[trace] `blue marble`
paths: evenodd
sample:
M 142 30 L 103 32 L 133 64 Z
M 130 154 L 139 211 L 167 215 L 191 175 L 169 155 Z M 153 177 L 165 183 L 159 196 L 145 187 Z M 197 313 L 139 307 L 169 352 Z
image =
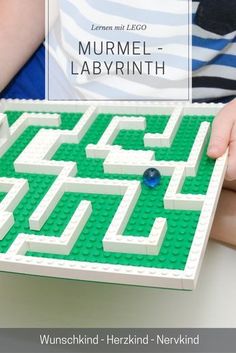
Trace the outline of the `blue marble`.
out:
M 160 185 L 161 179 L 161 175 L 159 171 L 157 169 L 153 168 L 149 168 L 144 172 L 143 177 L 143 181 L 145 185 L 151 188 L 155 188 L 156 186 Z

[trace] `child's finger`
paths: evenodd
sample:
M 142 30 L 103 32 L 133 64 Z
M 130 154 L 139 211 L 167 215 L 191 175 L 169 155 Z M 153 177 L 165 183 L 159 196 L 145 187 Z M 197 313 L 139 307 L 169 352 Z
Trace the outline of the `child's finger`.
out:
M 211 136 L 207 153 L 209 157 L 213 158 L 217 158 L 224 154 L 230 142 L 230 138 L 233 126 L 233 118 L 231 114 L 231 111 L 229 111 L 228 107 L 225 107 L 218 115 L 213 122 Z
M 229 155 L 228 166 L 226 174 L 226 180 L 230 181 L 235 180 L 236 180 L 236 124 L 234 124 L 231 135 L 229 149 Z

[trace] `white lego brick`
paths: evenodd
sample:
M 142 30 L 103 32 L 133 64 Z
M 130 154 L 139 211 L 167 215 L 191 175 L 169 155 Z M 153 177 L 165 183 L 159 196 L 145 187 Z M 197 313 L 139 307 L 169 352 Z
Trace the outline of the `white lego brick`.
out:
M 70 177 L 74 177 L 77 173 L 77 164 L 75 162 L 61 162 L 61 165 L 62 167 L 62 163 L 64 163 L 63 169 L 60 172 L 59 177 L 61 178 Z
M 10 128 L 10 132 L 11 140 L 15 141 L 25 130 L 28 126 L 28 120 L 27 115 L 26 113 L 22 113 L 22 115 L 14 122 Z
M 0 180 L 0 191 L 3 192 L 8 192 L 16 185 L 21 185 L 28 182 L 24 179 L 10 178 L 5 177 L 1 177 Z
M 12 213 L 8 212 L 0 212 L 0 240 L 2 240 L 14 224 L 14 218 Z
M 15 159 L 14 165 L 17 170 L 17 171 L 21 171 L 24 172 L 24 167 L 23 169 L 22 164 L 27 161 L 28 163 L 31 162 L 36 163 L 45 159 L 48 154 L 50 154 L 51 149 L 54 153 L 55 151 L 55 147 L 53 146 L 59 146 L 59 139 L 60 137 L 57 131 L 47 130 L 41 129 L 32 140 L 19 156 L 16 160 Z
M 114 160 L 114 162 L 118 162 L 125 165 L 126 164 L 130 162 L 139 163 L 148 163 L 154 159 L 154 152 L 152 151 L 132 150 L 120 150 L 116 151 L 111 151 L 108 156 L 106 160 L 107 161 L 112 163 Z
M 0 190 L 8 193 L 0 203 L 0 239 L 4 239 L 3 238 L 14 224 L 13 212 L 27 192 L 29 188 L 27 181 L 23 179 L 5 178 L 0 178 Z
M 164 136 L 163 135 L 158 133 L 146 133 L 144 137 L 144 146 L 147 147 L 163 147 L 163 138 L 160 138 Z
M 137 117 L 137 116 L 116 116 L 112 119 L 118 121 L 118 126 L 119 130 L 125 129 L 126 130 L 145 130 L 146 128 L 146 118 L 141 116 Z
M 25 241 L 26 237 L 30 237 L 28 236 L 30 235 L 22 234 L 23 233 L 19 234 L 14 242 L 10 247 L 7 253 L 7 256 L 15 257 L 17 260 L 17 256 L 20 255 L 24 255 L 29 249 L 27 242 Z
M 102 158 L 104 159 L 109 155 L 110 151 L 117 151 L 121 149 L 121 147 L 116 145 L 98 145 L 90 144 L 86 146 L 86 157 L 89 158 Z
M 60 254 L 62 254 L 61 253 L 66 255 L 68 252 L 66 245 L 67 244 L 61 244 L 61 246 L 58 246 L 59 240 L 60 238 L 53 236 L 47 237 L 49 236 L 39 236 L 33 235 L 29 236 L 29 234 L 24 234 L 25 239 L 24 240 L 27 245 L 28 251 L 37 252 Z M 25 255 L 23 254 L 21 253 L 21 255 Z M 16 253 L 19 254 L 20 256 L 20 253 Z
M 119 237 L 114 237 L 110 239 L 108 238 L 104 238 L 103 243 L 103 247 L 104 251 L 115 252 L 123 253 L 142 254 L 146 254 L 146 250 L 145 239 L 144 237 L 126 236 L 123 236 Z
M 164 218 L 160 218 L 160 217 L 155 219 L 154 223 L 149 236 L 147 240 L 147 254 L 152 255 L 158 255 L 162 245 L 165 235 L 167 231 L 167 220 Z
M 171 115 L 164 131 L 162 134 L 158 133 L 149 133 L 144 135 L 144 145 L 147 147 L 170 147 L 173 141 L 180 124 L 182 119 L 182 115 L 183 109 L 182 107 L 178 107 L 176 108 L 175 108 Z
M 151 167 L 155 168 L 160 171 L 161 175 L 167 176 L 171 176 L 173 173 L 175 169 L 175 168 L 179 167 L 183 167 L 185 164 L 185 162 L 177 161 L 178 162 L 172 161 L 154 161 L 150 164 L 150 168 Z
M 1 113 L 0 114 L 0 156 L 2 156 L 10 146 L 9 138 L 10 132 L 7 118 L 5 114 Z
M 185 178 L 185 167 L 183 166 L 179 166 L 181 167 L 176 167 L 173 172 L 171 179 L 165 194 L 164 199 L 165 201 L 166 196 L 170 196 L 172 197 L 176 195 L 176 194 L 180 192 L 184 182 Z
M 105 183 L 99 179 L 83 178 L 85 179 L 79 178 L 75 179 L 71 178 L 66 180 L 65 181 L 65 189 L 67 192 L 88 193 L 92 193 L 109 194 L 113 192 L 114 194 L 118 194 L 120 193 L 120 189 L 119 184 L 115 183 L 112 183 L 112 181 L 105 182 Z
M 60 114 L 50 113 L 38 113 L 34 112 L 32 113 L 26 112 L 28 113 L 23 113 L 21 117 L 18 119 L 18 123 L 23 118 L 27 120 L 27 126 L 53 126 L 57 127 L 60 126 L 61 122 L 61 119 Z
M 173 209 L 180 210 L 201 210 L 203 206 L 205 198 L 205 195 L 184 194 L 176 194 L 176 195 L 173 199 Z M 165 204 L 165 208 L 167 208 L 166 206 L 166 202 Z
M 210 123 L 206 122 L 201 123 L 201 124 L 198 132 L 193 145 L 187 162 L 186 169 L 186 176 L 195 176 L 197 172 L 198 167 L 201 160 L 202 155 L 207 142 L 207 137 L 209 136 L 210 130 Z
M 104 173 L 115 174 L 124 174 L 123 171 L 123 165 L 120 163 L 118 163 L 114 162 L 110 163 L 106 161 L 103 162 L 103 167 Z M 134 173 L 132 174 L 137 174 L 138 173 Z M 131 175 L 132 173 L 132 172 L 130 173 Z
M 64 189 L 63 182 L 59 179 L 57 179 L 53 184 L 38 206 L 29 219 L 29 223 L 30 229 L 35 230 L 40 230 L 50 216 L 57 204 L 60 200 L 64 193 Z
M 0 113 L 0 141 L 8 139 L 10 136 L 10 131 L 8 121 L 6 114 Z
M 116 180 L 112 179 L 80 178 L 65 178 L 63 182 L 65 192 L 87 193 L 104 194 L 120 195 L 124 195 L 128 187 L 134 184 L 132 181 Z
M 23 158 L 21 159 L 27 160 L 25 159 L 34 160 L 32 161 L 48 158 L 46 157 L 55 153 L 60 144 L 59 142 L 60 140 L 60 130 L 41 129 L 35 136 L 27 146 L 18 158 L 19 159 Z
M 22 161 L 17 160 L 17 162 L 15 165 L 15 171 L 18 172 L 41 174 L 58 175 L 64 174 L 64 173 L 68 174 L 68 170 L 74 175 L 76 174 L 77 170 L 77 168 L 76 163 L 72 162 L 48 161 L 49 162 L 44 161 L 40 162 L 30 162 L 22 160 Z
M 62 235 L 62 240 L 66 240 L 68 248 L 68 253 L 69 253 L 83 230 L 85 225 L 87 222 L 92 212 L 92 205 L 90 201 L 81 201 L 70 221 L 68 225 L 64 231 Z
M 10 148 L 11 144 L 9 139 L 1 139 L 0 142 L 0 157 L 2 157 L 6 151 Z
M 60 138 L 61 143 L 79 143 L 84 136 L 95 120 L 97 116 L 97 110 L 96 106 L 89 106 L 81 118 L 75 126 L 72 131 L 66 130 L 62 130 L 61 133 L 61 140 Z
M 61 236 L 62 237 L 57 237 L 53 236 L 49 237 L 45 236 L 40 236 L 25 234 L 20 234 L 18 238 L 22 241 L 19 243 L 20 247 L 15 242 L 9 250 L 10 255 L 22 255 L 25 249 L 31 251 L 60 254 L 64 255 L 69 254 L 72 248 L 79 237 L 85 225 L 91 214 L 92 210 L 91 202 L 87 201 L 81 201 L 67 226 Z
M 0 204 L 0 211 L 4 211 L 6 210 L 12 212 L 17 206 L 28 191 L 29 189 L 28 181 L 23 179 L 13 179 L 15 178 L 10 179 L 10 178 L 3 182 L 0 177 L 0 189 L 0 190 L 8 191 L 7 195 L 5 197 Z M 11 184 L 11 187 L 7 190 L 5 189 L 7 188 L 1 187 L 2 183 L 4 186 L 4 182 L 6 182 L 7 187 L 9 187 L 10 186 L 9 181 Z
M 128 150 L 120 150 L 116 151 L 112 150 L 108 155 L 105 160 L 103 164 L 105 173 L 116 173 L 121 174 L 119 173 L 136 174 L 140 174 L 140 168 L 142 174 L 153 161 L 154 157 L 154 151 Z
M 213 103 L 196 103 L 192 104 L 188 104 L 184 105 L 183 115 L 184 113 L 184 115 L 207 116 L 211 115 L 214 116 L 224 107 L 224 104 L 218 103 L 217 104 Z
M 97 106 L 100 113 L 115 114 L 128 115 L 126 114 L 133 115 L 156 115 L 158 114 L 167 115 L 171 114 L 175 107 L 175 104 L 169 103 L 168 104 L 160 102 L 137 101 L 133 102 L 131 101 L 127 102 L 123 101 L 124 102 L 113 101 L 105 102 L 99 101 L 101 102 L 96 102 Z
M 117 135 L 119 131 L 119 121 L 116 119 L 114 117 L 103 134 L 98 142 L 98 145 L 104 146 L 108 145 L 112 145 L 113 142 Z

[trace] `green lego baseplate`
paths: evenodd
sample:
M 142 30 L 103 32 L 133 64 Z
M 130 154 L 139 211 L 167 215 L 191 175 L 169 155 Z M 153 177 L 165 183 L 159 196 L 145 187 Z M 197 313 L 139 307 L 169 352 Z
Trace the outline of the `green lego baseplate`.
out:
M 142 269 L 147 268 L 184 271 L 201 213 L 200 210 L 169 209 L 164 207 L 163 199 L 171 179 L 170 175 L 162 175 L 160 185 L 154 188 L 150 188 L 143 183 L 142 175 L 138 174 L 105 173 L 103 166 L 104 158 L 87 158 L 86 153 L 86 146 L 98 143 L 114 117 L 112 113 L 97 113 L 95 120 L 87 130 L 79 143 L 61 143 L 50 160 L 55 161 L 75 162 L 78 170 L 74 177 L 132 181 L 139 181 L 141 186 L 141 193 L 124 230 L 123 236 L 148 237 L 154 222 L 157 217 L 167 218 L 168 226 L 158 254 L 145 254 L 105 251 L 103 245 L 103 238 L 122 200 L 122 195 L 80 192 L 65 192 L 40 230 L 31 230 L 29 223 L 29 218 L 55 182 L 57 176 L 40 173 L 24 173 L 15 171 L 14 163 L 21 154 L 41 129 L 72 130 L 83 117 L 83 112 L 63 113 L 57 112 L 62 120 L 59 127 L 38 126 L 28 126 L 0 158 L 0 178 L 18 178 L 27 180 L 30 188 L 13 212 L 14 216 L 14 224 L 0 242 L 0 254 L 6 254 L 20 233 L 26 234 L 43 235 L 47 237 L 60 237 L 65 229 L 81 201 L 86 200 L 92 203 L 92 213 L 74 244 L 69 254 L 59 254 L 51 252 L 33 251 L 29 248 L 25 251 L 24 257 L 33 258 L 50 259 L 77 262 L 113 265 L 130 266 Z M 203 122 L 213 123 L 214 114 L 193 115 L 185 114 L 182 119 L 173 141 L 170 147 L 144 147 L 144 135 L 148 133 L 156 133 L 163 134 L 170 118 L 170 114 L 142 114 L 146 121 L 146 130 L 132 130 L 120 129 L 112 144 L 121 146 L 123 150 L 153 151 L 156 160 L 175 161 L 187 161 L 199 129 Z M 215 161 L 207 157 L 206 150 L 206 144 L 195 176 L 187 176 L 180 191 L 181 194 L 206 195 L 215 165 Z M 9 126 L 13 126 L 25 111 L 4 111 L 7 117 Z M 7 192 L 0 192 L 0 202 L 4 200 Z M 127 118 L 141 115 L 126 114 Z M 124 114 L 115 114 L 117 116 L 124 116 Z M 164 287 L 168 286 L 165 281 Z

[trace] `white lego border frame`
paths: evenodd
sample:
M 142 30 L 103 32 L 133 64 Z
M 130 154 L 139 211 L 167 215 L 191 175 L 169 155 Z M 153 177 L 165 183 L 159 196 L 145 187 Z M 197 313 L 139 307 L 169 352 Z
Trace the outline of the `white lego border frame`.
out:
M 223 182 L 227 164 L 227 153 L 217 160 L 210 182 L 206 196 L 203 202 L 202 210 L 184 271 L 178 270 L 160 269 L 130 266 L 80 262 L 30 257 L 21 255 L 15 255 L 10 253 L 0 254 L 0 270 L 4 271 L 58 277 L 92 281 L 96 281 L 147 286 L 190 290 L 195 288 L 210 231 L 217 203 Z M 86 102 L 88 103 L 74 102 L 65 103 L 57 102 L 27 101 L 12 100 L 2 100 L 0 103 L 0 114 L 7 110 L 16 110 L 40 112 L 85 112 L 93 105 L 93 114 L 105 113 L 120 114 L 131 114 L 140 116 L 146 114 L 171 114 L 176 106 L 183 107 L 183 115 L 189 114 L 194 115 L 214 115 L 222 108 L 223 104 L 191 104 L 171 103 L 173 104 L 146 102 Z M 22 240 L 17 238 L 14 243 L 17 247 L 17 242 Z M 89 213 L 89 205 L 83 205 L 87 210 Z M 82 209 L 77 209 L 79 213 Z

